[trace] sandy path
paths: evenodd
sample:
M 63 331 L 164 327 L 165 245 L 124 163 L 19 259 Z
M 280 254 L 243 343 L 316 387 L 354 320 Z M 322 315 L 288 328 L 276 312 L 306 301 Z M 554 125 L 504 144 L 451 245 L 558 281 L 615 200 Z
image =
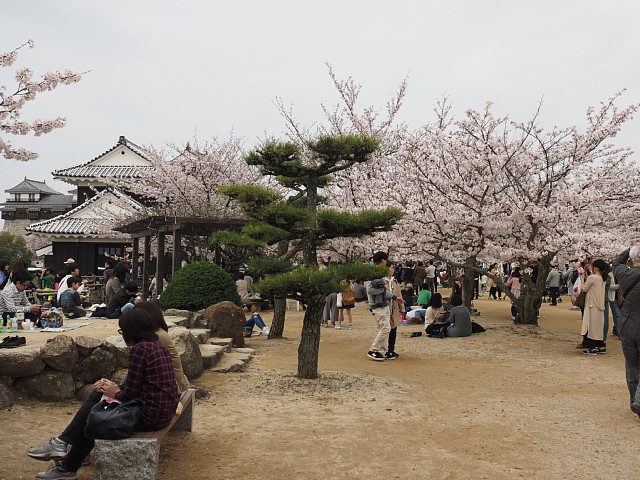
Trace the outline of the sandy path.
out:
M 574 347 L 579 339 L 579 313 L 568 311 L 566 302 L 555 308 L 543 303 L 539 328 L 513 327 L 508 317 L 508 303 L 480 299 L 476 306 L 482 313 L 478 320 L 489 332 L 463 339 L 408 338 L 411 332 L 420 330 L 420 326 L 400 326 L 397 347 L 400 359 L 378 363 L 364 356 L 376 331 L 371 317 L 360 304 L 355 310 L 353 331 L 322 329 L 319 381 L 300 381 L 294 376 L 302 313 L 289 312 L 285 340 L 271 342 L 260 336 L 248 340 L 258 353 L 244 374 L 205 373 L 194 383 L 212 392 L 211 397 L 197 403 L 195 431 L 172 434 L 163 446 L 160 478 L 187 480 L 205 478 L 317 479 L 340 478 L 500 478 L 638 478 L 640 420 L 629 410 L 620 342 L 610 338 L 608 355 L 593 357 L 583 355 Z M 24 453 L 29 446 L 38 444 L 63 427 L 78 404 L 53 404 L 21 399 L 11 412 L 0 412 L 4 436 L 12 439 L 12 446 L 3 463 L 1 479 L 32 478 L 42 463 L 28 459 Z M 92 479 L 90 470 L 81 471 L 80 479 Z

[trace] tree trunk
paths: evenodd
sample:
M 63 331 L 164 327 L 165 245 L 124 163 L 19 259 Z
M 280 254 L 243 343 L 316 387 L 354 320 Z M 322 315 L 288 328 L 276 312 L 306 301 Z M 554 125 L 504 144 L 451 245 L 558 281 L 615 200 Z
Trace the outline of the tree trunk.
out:
M 318 297 L 316 296 L 309 299 L 303 322 L 300 344 L 298 350 L 298 378 L 315 379 L 318 377 L 318 360 L 322 312 L 324 307 L 324 297 Z
M 274 313 L 269 335 L 268 336 L 269 339 L 282 338 L 284 329 L 286 310 L 286 300 L 285 296 L 280 298 L 274 298 Z
M 474 277 L 475 271 L 469 267 L 464 267 L 464 275 L 462 283 L 462 290 L 463 304 L 471 311 L 471 303 L 473 299 L 474 291 Z M 477 263 L 475 257 L 470 257 L 465 260 L 465 265 L 476 265 Z

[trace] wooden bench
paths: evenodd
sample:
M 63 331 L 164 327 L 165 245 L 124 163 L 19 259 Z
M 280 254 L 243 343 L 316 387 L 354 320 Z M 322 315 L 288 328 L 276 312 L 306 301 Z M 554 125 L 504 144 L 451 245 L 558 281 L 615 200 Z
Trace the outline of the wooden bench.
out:
M 194 399 L 195 389 L 190 389 L 182 393 L 180 401 L 183 407 L 181 414 L 176 414 L 168 426 L 158 431 L 135 432 L 132 437 L 120 440 L 96 440 L 94 452 L 94 480 L 156 480 L 158 471 L 160 443 L 171 430 L 184 431 L 192 431 Z
M 250 311 L 253 313 L 257 312 L 261 312 L 262 308 L 266 308 L 270 307 L 270 303 L 268 300 L 258 299 L 248 299 L 250 300 L 245 300 L 244 303 L 248 306 L 246 307 L 250 307 Z

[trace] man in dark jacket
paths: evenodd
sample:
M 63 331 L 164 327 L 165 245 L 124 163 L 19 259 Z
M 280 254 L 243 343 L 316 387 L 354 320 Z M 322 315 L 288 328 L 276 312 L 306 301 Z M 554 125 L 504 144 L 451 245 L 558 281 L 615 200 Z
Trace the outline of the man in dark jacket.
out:
M 118 318 L 129 309 L 133 308 L 136 295 L 138 291 L 138 287 L 136 283 L 131 281 L 124 284 L 122 288 L 115 293 L 106 309 L 106 316 L 111 319 Z
M 618 325 L 618 332 L 620 336 L 623 353 L 625 357 L 626 378 L 630 396 L 630 407 L 633 412 L 640 416 L 640 390 L 639 386 L 640 380 L 640 243 L 623 252 L 612 262 L 613 270 L 620 286 L 620 291 L 624 297 L 624 301 Z

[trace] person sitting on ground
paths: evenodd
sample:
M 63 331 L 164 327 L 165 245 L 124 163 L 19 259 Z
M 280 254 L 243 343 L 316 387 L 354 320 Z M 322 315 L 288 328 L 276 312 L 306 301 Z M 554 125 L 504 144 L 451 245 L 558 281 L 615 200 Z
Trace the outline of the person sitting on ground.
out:
M 128 372 L 122 387 L 107 379 L 99 379 L 65 430 L 57 437 L 53 437 L 41 447 L 29 450 L 27 455 L 32 458 L 45 461 L 60 460 L 44 472 L 39 472 L 36 476 L 36 480 L 57 480 L 62 479 L 77 480 L 77 471 L 94 446 L 95 438 L 85 435 L 85 428 L 91 409 L 100 402 L 103 395 L 114 398 L 121 402 L 139 398 L 143 401 L 138 422 L 134 429 L 138 431 L 154 431 L 166 427 L 174 417 L 179 401 L 179 391 L 170 355 L 159 341 L 156 332 L 157 326 L 148 313 L 140 308 L 125 313 L 119 320 L 119 325 L 124 341 L 130 348 L 128 364 Z M 67 454 L 68 444 L 73 445 Z
M 425 288 L 419 292 L 418 297 L 416 303 L 425 309 L 427 308 L 429 301 L 432 295 L 432 293 L 429 289 Z
M 448 320 L 450 324 L 447 328 L 447 336 L 452 337 L 459 337 L 470 336 L 472 333 L 472 328 L 470 316 L 470 313 L 467 307 L 463 305 L 463 301 L 461 295 L 457 294 L 451 295 L 450 302 L 453 307 L 451 310 Z
M 113 271 L 114 267 L 114 261 L 111 259 L 106 259 L 104 263 L 103 281 L 103 285 L 107 286 L 106 285 Z
M 141 301 L 136 296 L 138 289 L 136 282 L 130 281 L 125 283 L 121 289 L 113 296 L 109 304 L 106 308 L 98 308 L 93 312 L 92 317 L 105 317 L 111 319 L 119 318 L 123 314 L 134 307 L 135 303 Z
M 84 282 L 82 282 L 80 275 L 80 269 L 76 263 L 69 263 L 66 267 L 66 274 L 64 278 L 63 277 L 58 286 L 57 299 L 57 304 L 59 305 L 61 294 L 68 288 L 68 279 L 72 277 L 77 277 L 81 281 L 81 285 L 77 291 L 80 293 L 84 292 Z
M 25 318 L 34 322 L 39 318 L 41 305 L 31 304 L 26 296 L 25 291 L 31 283 L 31 275 L 27 272 L 21 272 L 12 276 L 12 283 L 8 284 L 0 293 L 0 310 L 3 320 L 13 316 L 17 313 L 22 312 L 25 314 Z
M 258 312 L 254 312 L 245 322 L 243 325 L 243 337 L 251 337 L 253 333 L 253 327 L 256 326 L 262 331 L 258 333 L 258 335 L 261 333 L 265 335 L 268 335 L 270 331 L 269 329 Z
M 403 298 L 405 309 L 407 312 L 409 308 L 413 306 L 413 303 L 415 299 L 414 293 L 414 289 L 413 287 L 409 287 L 409 288 L 401 290 L 402 300 Z
M 66 317 L 71 319 L 74 318 L 84 317 L 86 315 L 86 311 L 82 306 L 82 301 L 78 292 L 77 291 L 81 284 L 77 277 L 70 277 L 67 281 L 68 288 L 64 291 L 60 297 L 59 304 Z
M 165 347 L 170 356 L 179 390 L 181 392 L 188 390 L 188 380 L 185 375 L 183 369 L 181 359 L 174 342 L 168 332 L 169 328 L 164 318 L 163 312 L 156 302 L 142 301 L 135 305 L 134 309 L 141 309 L 149 313 L 156 327 L 155 333 L 158 337 L 158 341 Z
M 115 294 L 120 290 L 122 285 L 125 283 L 126 275 L 128 270 L 127 266 L 123 262 L 119 262 L 113 269 L 110 274 L 104 289 L 105 295 L 105 303 L 108 305 Z

